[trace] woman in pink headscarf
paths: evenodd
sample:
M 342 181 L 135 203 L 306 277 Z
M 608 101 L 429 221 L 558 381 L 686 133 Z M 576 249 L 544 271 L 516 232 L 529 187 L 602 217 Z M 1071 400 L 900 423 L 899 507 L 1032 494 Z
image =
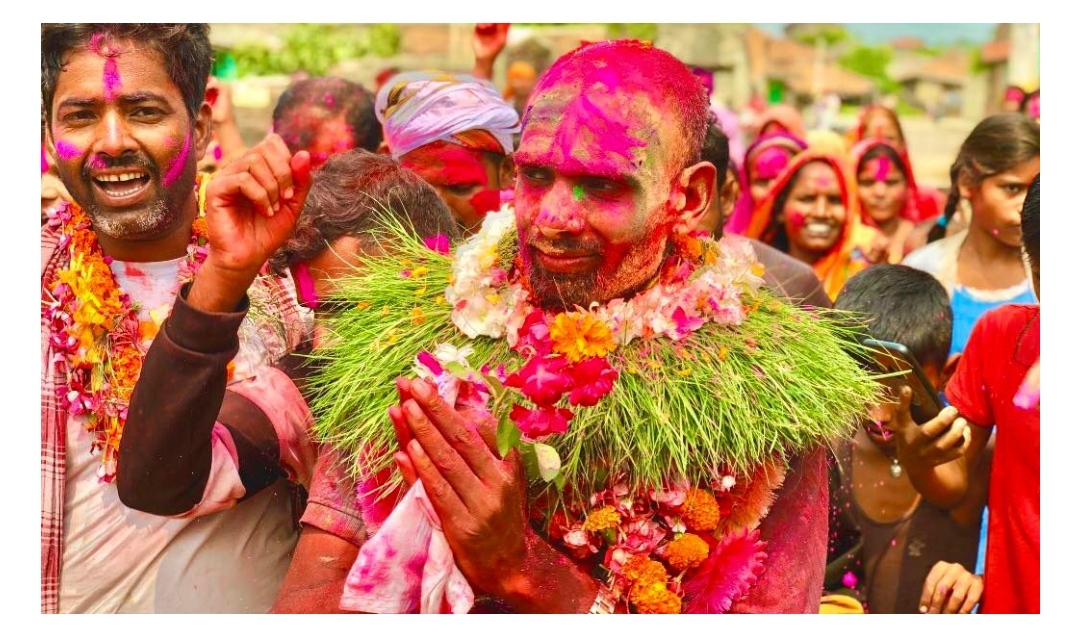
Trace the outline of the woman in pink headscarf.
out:
M 802 139 L 784 131 L 758 137 L 747 150 L 739 175 L 740 195 L 734 209 L 725 226 L 725 232 L 743 234 L 749 224 L 753 210 L 768 192 L 771 186 L 793 157 L 807 149 L 807 143 Z
M 917 194 L 914 178 L 909 158 L 902 148 L 882 138 L 868 138 L 858 143 L 851 152 L 857 188 L 854 204 L 862 223 L 878 229 L 888 238 L 887 257 L 889 263 L 899 263 L 906 254 L 905 243 L 920 216 L 916 207 Z

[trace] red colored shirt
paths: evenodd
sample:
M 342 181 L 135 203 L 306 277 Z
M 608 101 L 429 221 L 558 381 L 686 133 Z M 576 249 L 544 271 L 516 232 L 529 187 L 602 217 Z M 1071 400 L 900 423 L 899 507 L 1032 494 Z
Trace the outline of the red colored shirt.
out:
M 985 314 L 976 324 L 962 356 L 958 370 L 946 389 L 947 399 L 974 425 L 997 429 L 997 438 L 991 471 L 989 491 L 989 518 L 984 595 L 980 613 L 1040 613 L 1040 473 L 1039 408 L 1025 410 L 1014 405 L 1013 400 L 1028 370 L 1039 358 L 1039 307 L 1035 305 L 1006 305 Z

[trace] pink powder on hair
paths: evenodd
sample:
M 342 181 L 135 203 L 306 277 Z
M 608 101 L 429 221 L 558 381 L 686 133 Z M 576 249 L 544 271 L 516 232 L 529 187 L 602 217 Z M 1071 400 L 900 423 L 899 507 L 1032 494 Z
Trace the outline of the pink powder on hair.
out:
M 786 150 L 776 147 L 771 147 L 761 151 L 755 159 L 755 166 L 759 177 L 765 179 L 774 179 L 780 174 L 790 161 L 790 157 Z
M 119 93 L 121 82 L 116 59 L 110 56 L 106 61 L 103 74 L 104 96 L 107 101 L 114 101 Z
M 69 160 L 79 156 L 81 154 L 81 150 L 72 144 L 62 140 L 58 140 L 56 143 L 56 147 L 57 153 L 61 159 Z
M 88 46 L 89 49 L 95 53 L 102 54 L 102 43 L 104 39 L 105 35 L 104 33 L 96 33 L 91 36 Z
M 877 165 L 875 175 L 875 181 L 886 181 L 892 165 L 888 157 L 884 156 L 879 156 L 877 159 Z
M 167 187 L 177 180 L 182 174 L 185 168 L 188 155 L 190 150 L 191 138 L 192 134 L 188 134 L 185 138 L 182 149 L 168 169 L 162 181 L 163 185 Z

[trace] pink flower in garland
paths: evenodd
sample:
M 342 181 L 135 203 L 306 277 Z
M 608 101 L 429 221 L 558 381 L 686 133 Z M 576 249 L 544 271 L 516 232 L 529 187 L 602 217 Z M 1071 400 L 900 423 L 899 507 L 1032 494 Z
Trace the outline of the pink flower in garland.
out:
M 443 234 L 438 234 L 433 236 L 424 238 L 423 241 L 425 247 L 442 255 L 448 255 L 450 252 L 450 246 L 448 237 Z
M 525 320 L 518 332 L 518 342 L 515 349 L 525 357 L 536 356 L 546 356 L 552 352 L 552 346 L 549 328 L 542 310 L 535 310 L 526 316 Z
M 730 610 L 733 603 L 745 597 L 764 569 L 765 543 L 759 540 L 758 529 L 748 533 L 744 532 L 726 535 L 711 550 L 709 558 L 684 582 L 684 613 L 724 613 Z
M 569 403 L 574 406 L 592 407 L 611 391 L 618 377 L 618 373 L 609 363 L 606 358 L 594 357 L 585 360 L 573 366 L 569 372 L 574 385 L 569 395 Z
M 573 379 L 569 373 L 570 363 L 562 356 L 547 358 L 533 357 L 518 371 L 507 377 L 506 382 L 507 386 L 520 389 L 525 396 L 539 406 L 548 406 L 554 404 L 568 391 L 573 387 Z
M 531 439 L 539 439 L 549 434 L 564 433 L 568 430 L 569 421 L 572 417 L 572 413 L 566 409 L 545 406 L 537 409 L 527 409 L 516 403 L 511 409 L 510 418 L 518 427 L 523 435 Z
M 672 319 L 675 325 L 674 334 L 668 334 L 676 341 L 680 340 L 701 327 L 706 322 L 702 318 L 688 315 L 684 308 L 680 306 L 673 312 Z

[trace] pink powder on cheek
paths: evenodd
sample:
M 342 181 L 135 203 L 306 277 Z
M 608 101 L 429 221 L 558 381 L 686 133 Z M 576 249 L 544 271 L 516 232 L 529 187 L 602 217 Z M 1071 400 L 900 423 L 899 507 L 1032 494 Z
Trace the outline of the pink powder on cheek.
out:
M 41 151 L 41 173 L 43 174 L 47 172 L 49 168 L 49 164 L 48 163 L 44 146 L 42 146 Z
M 482 190 L 469 199 L 469 203 L 477 213 L 484 214 L 498 210 L 500 205 L 500 193 L 496 190 Z
M 111 101 L 115 100 L 119 92 L 121 86 L 121 82 L 116 59 L 110 56 L 106 61 L 103 74 L 104 93 L 106 101 Z
M 789 224 L 794 228 L 800 228 L 804 226 L 806 221 L 805 215 L 799 211 L 793 210 L 786 213 L 786 217 Z
M 890 160 L 885 156 L 881 156 L 877 158 L 877 165 L 875 175 L 875 181 L 886 181 L 892 165 Z
M 81 154 L 81 150 L 72 144 L 61 140 L 56 142 L 56 148 L 58 156 L 62 159 L 67 160 L 73 159 L 77 157 Z
M 184 144 L 180 152 L 167 171 L 163 179 L 163 185 L 168 187 L 180 177 L 184 170 L 190 149 L 191 139 L 190 133 L 185 138 Z

